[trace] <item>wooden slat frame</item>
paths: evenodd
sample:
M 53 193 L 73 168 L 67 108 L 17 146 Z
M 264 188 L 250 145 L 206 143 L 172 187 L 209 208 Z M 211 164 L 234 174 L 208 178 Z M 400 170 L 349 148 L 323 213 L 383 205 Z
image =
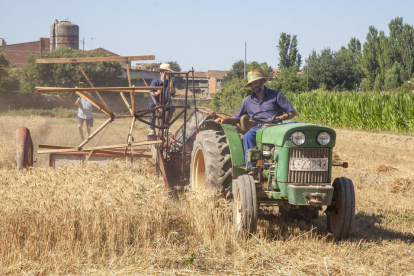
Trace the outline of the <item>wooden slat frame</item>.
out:
M 94 100 L 82 92 L 81 91 L 75 91 L 75 93 L 92 104 L 93 105 L 105 113 L 109 116 L 111 116 L 111 112 L 105 109 L 106 108 L 102 106 Z M 79 90 L 79 88 L 75 88 L 77 89 Z
M 122 56 L 100 57 L 95 57 L 73 58 L 54 58 L 40 59 L 36 59 L 36 63 L 39 64 L 62 63 L 74 63 L 95 62 L 112 62 L 116 61 L 120 62 L 125 61 L 123 62 L 142 60 L 155 60 L 155 55 L 146 55 L 144 56 Z
M 117 92 L 121 92 L 119 91 L 126 92 L 133 91 L 136 93 L 148 93 L 148 91 L 153 90 L 159 90 L 163 89 L 163 86 L 158 86 L 154 87 L 103 87 L 85 88 L 81 88 L 82 91 L 96 91 Z M 62 92 L 75 92 L 79 90 L 79 88 L 72 88 L 52 87 L 36 87 L 36 88 L 39 93 Z
M 86 144 L 97 134 L 107 125 L 112 122 L 112 118 L 110 118 L 106 121 L 97 129 L 87 138 L 77 147 L 80 148 L 81 148 Z
M 93 89 L 94 87 L 94 86 L 88 77 L 83 69 L 79 63 L 78 66 L 78 67 L 88 82 Z M 105 106 L 107 110 L 111 113 L 110 109 L 107 105 L 106 103 L 100 95 L 98 91 L 94 91 L 100 99 L 101 101 Z
M 119 148 L 123 148 L 129 146 L 128 144 L 119 144 L 117 145 L 104 146 L 96 147 L 84 148 L 80 150 L 79 151 L 77 147 L 69 148 L 71 149 L 66 148 L 60 149 L 42 150 L 38 150 L 38 154 L 47 154 L 51 153 L 68 152 L 77 152 L 82 151 L 80 152 L 95 150 L 93 151 L 100 150 Z M 163 142 L 161 141 L 149 141 L 145 142 L 133 143 L 130 146 L 132 147 L 150 145 L 160 144 Z

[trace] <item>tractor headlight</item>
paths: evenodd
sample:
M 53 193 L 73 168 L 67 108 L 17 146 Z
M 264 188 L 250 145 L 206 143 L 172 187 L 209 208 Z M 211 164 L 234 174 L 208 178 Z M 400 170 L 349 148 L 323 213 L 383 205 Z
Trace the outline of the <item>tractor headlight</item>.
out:
M 305 142 L 305 138 L 306 138 L 304 133 L 300 131 L 297 131 L 293 133 L 292 134 L 290 137 L 290 139 L 296 146 L 301 145 Z
M 317 143 L 322 146 L 323 146 L 327 145 L 330 141 L 330 134 L 327 132 L 320 132 L 317 136 Z

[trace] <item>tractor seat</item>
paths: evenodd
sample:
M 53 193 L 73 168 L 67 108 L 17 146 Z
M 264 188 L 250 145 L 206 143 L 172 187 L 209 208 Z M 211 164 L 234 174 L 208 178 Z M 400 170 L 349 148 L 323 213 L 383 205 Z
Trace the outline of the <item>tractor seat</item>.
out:
M 243 134 L 247 133 L 250 129 L 256 125 L 253 121 L 251 121 L 249 116 L 247 114 L 243 114 L 240 119 L 240 123 L 242 134 Z

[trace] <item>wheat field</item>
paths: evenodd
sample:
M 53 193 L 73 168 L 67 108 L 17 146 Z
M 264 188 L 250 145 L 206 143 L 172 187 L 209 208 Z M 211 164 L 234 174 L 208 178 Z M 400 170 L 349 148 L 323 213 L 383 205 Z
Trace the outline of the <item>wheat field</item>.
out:
M 355 186 L 357 208 L 353 235 L 348 240 L 336 241 L 326 232 L 326 216 L 321 212 L 319 218 L 311 224 L 294 221 L 285 221 L 278 216 L 277 208 L 269 211 L 274 215 L 269 218 L 260 218 L 256 235 L 241 239 L 234 236 L 231 218 L 231 202 L 211 199 L 202 194 L 186 190 L 176 193 L 163 189 L 163 182 L 152 170 L 155 160 L 145 159 L 134 164 L 114 163 L 99 167 L 92 164 L 81 168 L 73 167 L 47 168 L 47 157 L 34 155 L 38 161 L 32 169 L 14 171 L 14 128 L 25 125 L 31 130 L 36 150 L 39 143 L 60 144 L 76 144 L 78 140 L 76 122 L 57 118 L 0 116 L 0 275 L 414 275 L 414 139 L 408 136 L 345 130 L 337 130 L 336 162 L 349 161 L 350 169 L 334 168 L 333 177 L 344 176 L 352 179 Z M 126 138 L 121 130 L 129 127 L 129 121 L 112 126 L 105 142 L 124 142 Z M 137 137 L 147 131 L 145 127 L 137 126 Z

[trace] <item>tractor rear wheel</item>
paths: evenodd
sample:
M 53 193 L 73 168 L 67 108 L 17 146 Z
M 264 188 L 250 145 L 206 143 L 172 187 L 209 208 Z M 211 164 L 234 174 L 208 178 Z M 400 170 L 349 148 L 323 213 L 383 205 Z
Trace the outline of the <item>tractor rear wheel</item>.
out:
M 18 170 L 28 167 L 32 167 L 33 165 L 33 145 L 29 129 L 25 127 L 20 127 L 16 129 L 16 149 L 15 164 Z
M 314 208 L 310 206 L 301 206 L 300 205 L 298 209 L 295 209 L 291 206 L 279 206 L 279 212 L 284 219 L 301 220 L 309 223 L 313 220 L 317 219 L 319 215 L 319 210 Z
M 350 179 L 344 177 L 340 177 L 335 179 L 332 185 L 334 189 L 332 201 L 332 204 L 328 206 L 326 211 L 327 215 L 327 230 L 334 235 L 335 239 L 340 239 L 347 238 L 352 231 L 355 215 L 355 195 L 353 183 Z
M 233 222 L 235 227 L 235 231 L 237 236 L 241 236 L 245 232 L 253 234 L 257 231 L 258 208 L 255 183 L 253 177 L 249 175 L 242 175 L 237 178 L 237 182 L 234 195 L 233 196 L 234 201 L 233 204 Z
M 223 196 L 228 196 L 231 191 L 232 171 L 232 167 L 230 151 L 226 136 L 223 131 L 208 130 L 199 132 L 193 145 L 191 157 L 190 174 L 190 187 L 192 190 L 201 189 L 218 189 L 220 194 Z

